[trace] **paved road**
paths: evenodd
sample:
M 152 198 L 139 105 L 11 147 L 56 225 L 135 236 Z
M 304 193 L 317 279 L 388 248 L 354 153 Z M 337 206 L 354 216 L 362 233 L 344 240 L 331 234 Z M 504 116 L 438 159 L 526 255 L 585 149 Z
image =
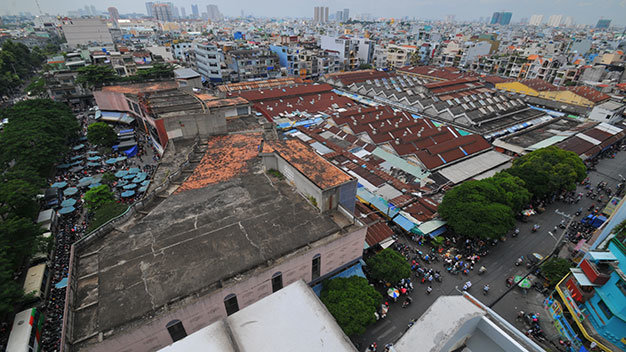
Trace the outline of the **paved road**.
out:
M 363 351 L 374 340 L 380 346 L 397 341 L 406 330 L 410 319 L 419 318 L 440 295 L 458 295 L 457 287 L 461 287 L 465 281 L 470 280 L 473 284 L 470 292 L 488 306 L 507 289 L 505 283 L 507 277 L 525 273 L 525 267 L 514 265 L 516 259 L 535 252 L 545 256 L 552 252 L 563 230 L 553 235 L 548 234 L 562 219 L 569 220 L 566 216 L 572 216 L 580 206 L 584 211 L 593 203 L 591 199 L 585 197 L 577 204 L 569 204 L 558 202 L 548 205 L 545 212 L 534 216 L 526 223 L 519 223 L 520 235 L 514 238 L 509 235 L 506 240 L 491 248 L 489 255 L 483 258 L 480 264 L 485 266 L 488 270 L 486 274 L 479 276 L 476 269 L 468 276 L 460 275 L 453 276 L 446 273 L 441 263 L 436 263 L 431 266 L 443 273 L 443 282 L 433 284 L 433 292 L 429 295 L 425 294 L 426 285 L 417 284 L 412 294 L 413 302 L 407 309 L 401 308 L 401 299 L 396 303 L 390 302 L 391 306 L 387 318 L 379 321 L 368 328 L 365 334 L 355 339 Z M 518 328 L 523 330 L 523 323 L 514 321 L 520 310 L 536 312 L 540 310 L 543 296 L 534 290 L 529 291 L 525 296 L 518 287 L 508 294 L 494 306 L 494 310 Z M 591 184 L 595 187 L 601 181 L 606 181 L 613 190 L 620 179 L 619 174 L 626 175 L 626 152 L 621 152 L 613 159 L 602 159 L 596 170 L 589 173 Z M 489 284 L 491 289 L 488 295 L 483 295 L 482 290 L 483 284 Z M 535 233 L 530 232 L 534 223 L 541 224 L 541 230 Z M 584 192 L 584 187 L 578 186 L 578 192 Z M 422 251 L 429 249 L 423 245 Z M 401 240 L 406 243 L 412 242 L 408 240 Z M 575 218 L 576 222 L 583 216 Z M 549 335 L 549 330 L 543 327 Z

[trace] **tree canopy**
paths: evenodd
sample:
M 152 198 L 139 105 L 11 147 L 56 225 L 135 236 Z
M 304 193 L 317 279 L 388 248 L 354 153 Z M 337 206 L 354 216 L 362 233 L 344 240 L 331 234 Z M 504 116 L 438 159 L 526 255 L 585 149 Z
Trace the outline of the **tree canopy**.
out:
M 374 314 L 382 301 L 382 295 L 375 290 L 364 278 L 357 276 L 353 276 L 348 278 L 337 278 L 324 282 L 320 298 L 344 332 L 348 336 L 365 332 L 365 328 L 376 320 Z
M 510 174 L 516 176 L 524 180 L 526 187 L 535 198 L 542 198 L 549 195 L 554 192 L 564 190 L 574 190 L 577 183 L 582 181 L 586 176 L 586 168 L 584 164 L 577 154 L 559 148 L 555 146 L 549 146 L 549 147 L 538 149 L 515 160 L 512 167 L 505 171 Z
M 93 188 L 86 192 L 84 196 L 85 204 L 90 210 L 94 210 L 99 208 L 105 204 L 114 202 L 115 200 L 114 194 L 113 194 L 108 185 L 104 184 Z
M 410 266 L 404 257 L 394 250 L 390 248 L 387 248 L 378 253 L 366 261 L 370 274 L 373 279 L 395 284 L 404 278 L 410 277 L 411 273 Z
M 524 187 L 524 182 L 519 178 L 501 172 L 490 178 L 468 181 L 461 184 L 448 191 L 445 195 L 438 209 L 439 213 L 457 233 L 472 237 L 489 238 L 498 238 L 515 225 L 515 216 L 530 199 L 530 194 Z
M 114 82 L 119 79 L 112 67 L 108 65 L 88 65 L 83 67 L 82 67 L 77 70 L 78 73 L 76 81 L 78 83 L 83 83 L 90 87 L 99 87 L 106 83 Z
M 24 80 L 32 75 L 35 69 L 39 67 L 43 62 L 45 58 L 39 50 L 35 50 L 31 51 L 26 45 L 8 40 L 2 44 L 0 52 L 0 95 L 5 95 L 10 93 L 22 84 Z
M 75 136 L 78 129 L 78 123 L 66 105 L 47 99 L 35 99 L 20 102 L 0 113 L 1 117 L 9 120 L 0 134 L 0 164 L 3 170 L 9 170 L 12 163 L 12 168 L 32 168 L 41 176 L 47 176 L 53 164 L 60 160 L 68 149 L 67 142 L 69 138 Z
M 547 280 L 551 285 L 558 283 L 565 275 L 569 273 L 569 269 L 574 266 L 572 262 L 566 259 L 556 257 L 558 258 L 551 258 L 541 265 L 541 273 Z
M 117 136 L 113 128 L 104 122 L 96 122 L 88 126 L 87 135 L 88 141 L 93 144 L 101 146 L 105 146 L 109 147 L 114 145 L 117 139 Z

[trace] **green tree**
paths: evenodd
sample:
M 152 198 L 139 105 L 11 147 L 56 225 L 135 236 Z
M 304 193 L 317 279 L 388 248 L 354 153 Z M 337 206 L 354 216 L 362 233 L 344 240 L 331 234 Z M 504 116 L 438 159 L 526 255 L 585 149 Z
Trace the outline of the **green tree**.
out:
M 0 249 L 6 249 L 5 257 L 11 265 L 13 270 L 17 270 L 22 264 L 33 252 L 37 248 L 36 239 L 42 232 L 40 228 L 30 219 L 23 218 L 15 216 L 12 216 L 0 222 Z
M 42 64 L 45 58 L 39 52 L 31 52 L 26 45 L 8 40 L 2 44 L 0 52 L 0 95 L 8 94 L 14 91 L 22 82 L 33 74 L 34 70 Z
M 10 213 L 20 217 L 29 218 L 33 218 L 39 207 L 35 200 L 38 190 L 36 187 L 26 181 L 18 179 L 13 179 L 0 183 L 0 218 L 5 219 Z
M 525 186 L 535 198 L 542 198 L 560 190 L 574 190 L 577 183 L 582 181 L 586 176 L 586 168 L 584 164 L 577 154 L 559 148 L 555 146 L 552 146 L 536 150 L 517 159 L 513 162 L 513 166 L 505 171 L 524 180 Z
M 112 67 L 107 65 L 90 65 L 79 68 L 77 71 L 78 73 L 76 81 L 78 83 L 85 84 L 89 87 L 100 87 L 104 84 L 116 81 L 120 79 L 116 74 Z
M 554 257 L 544 262 L 541 266 L 541 272 L 550 284 L 553 285 L 559 282 L 565 275 L 569 273 L 569 269 L 574 266 L 572 262 L 568 260 L 563 258 Z
M 120 215 L 125 212 L 128 208 L 128 206 L 124 204 L 115 202 L 109 202 L 111 203 L 106 203 L 94 211 L 89 223 L 87 231 L 90 232 L 94 230 L 108 221 Z
M 102 175 L 101 183 L 111 186 L 117 179 L 113 173 L 111 172 L 107 172 Z
M 348 278 L 337 278 L 324 282 L 321 294 L 321 300 L 333 316 L 346 335 L 362 334 L 367 326 L 375 322 L 375 313 L 379 305 L 382 301 L 382 296 L 370 285 L 366 279 L 357 276 L 353 276 Z
M 467 181 L 446 192 L 438 210 L 443 219 L 447 221 L 456 233 L 479 238 L 497 238 L 513 227 L 515 221 L 513 209 L 507 203 L 506 191 L 500 185 L 505 180 L 492 181 L 488 179 Z
M 85 193 L 84 198 L 86 206 L 91 210 L 95 210 L 101 207 L 105 204 L 114 202 L 115 198 L 108 185 L 101 185 L 91 189 Z
M 485 179 L 500 188 L 503 192 L 503 199 L 497 200 L 510 207 L 514 213 L 519 213 L 529 202 L 531 198 L 531 194 L 525 187 L 525 182 L 518 177 L 513 176 L 505 172 L 500 172 L 492 177 Z
M 13 312 L 15 306 L 19 305 L 24 299 L 24 293 L 22 288 L 17 281 L 13 279 L 13 267 L 7 259 L 7 252 L 6 248 L 0 248 L 0 316 L 4 316 Z
M 27 94 L 31 96 L 38 96 L 45 95 L 46 91 L 45 81 L 43 77 L 39 77 L 33 80 L 32 80 L 26 88 Z
M 87 135 L 88 141 L 93 144 L 101 146 L 105 146 L 109 147 L 115 144 L 117 137 L 115 132 L 112 127 L 107 124 L 103 122 L 97 122 L 88 126 Z
M 78 123 L 66 105 L 47 99 L 35 99 L 17 103 L 10 108 L 0 111 L 0 117 L 9 120 L 0 134 L 0 168 L 5 170 L 14 169 L 34 169 L 39 176 L 47 177 L 53 164 L 60 160 L 68 150 L 67 142 L 69 138 L 75 136 L 78 129 Z
M 387 248 L 378 253 L 366 261 L 372 279 L 379 280 L 390 283 L 396 283 L 405 278 L 410 277 L 411 271 L 410 266 L 404 257 L 391 248 Z

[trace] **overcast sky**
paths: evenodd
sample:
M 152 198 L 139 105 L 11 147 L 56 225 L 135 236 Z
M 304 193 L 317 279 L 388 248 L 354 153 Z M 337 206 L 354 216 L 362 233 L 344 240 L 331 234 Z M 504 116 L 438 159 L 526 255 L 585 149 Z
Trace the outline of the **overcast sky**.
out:
M 367 13 L 377 17 L 399 18 L 404 16 L 415 17 L 421 19 L 443 19 L 447 15 L 455 15 L 457 19 L 466 20 L 489 16 L 495 11 L 509 11 L 513 13 L 512 21 L 517 22 L 524 17 L 529 17 L 534 14 L 544 14 L 544 24 L 550 15 L 559 14 L 572 17 L 575 23 L 595 24 L 600 17 L 612 19 L 614 25 L 624 25 L 626 21 L 626 0 L 319 0 L 315 1 L 299 0 L 240 0 L 236 1 L 216 0 L 203 1 L 193 0 L 172 0 L 175 6 L 184 7 L 187 14 L 191 13 L 190 4 L 198 4 L 201 12 L 206 12 L 206 4 L 215 3 L 223 14 L 230 16 L 239 16 L 242 9 L 246 15 L 251 14 L 259 16 L 278 17 L 288 16 L 297 17 L 313 17 L 313 7 L 319 5 L 328 6 L 331 14 L 343 8 L 349 8 L 351 14 Z M 137 0 L 106 0 L 102 1 L 84 0 L 39 0 L 43 13 L 62 14 L 69 10 L 75 10 L 86 5 L 94 5 L 99 10 L 104 10 L 111 5 L 117 7 L 120 13 L 136 12 L 145 13 L 145 1 Z M 8 7 L 2 6 L 6 12 L 13 13 L 28 11 L 34 14 L 38 13 L 35 0 L 2 0 Z

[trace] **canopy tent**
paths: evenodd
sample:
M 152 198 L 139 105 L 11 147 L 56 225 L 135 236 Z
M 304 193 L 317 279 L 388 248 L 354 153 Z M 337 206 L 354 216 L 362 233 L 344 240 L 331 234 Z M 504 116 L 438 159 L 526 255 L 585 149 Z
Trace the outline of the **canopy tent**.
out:
M 77 201 L 76 200 L 72 198 L 67 198 L 69 199 L 65 199 L 61 204 L 62 207 L 66 207 L 73 206 L 75 205 Z
M 116 160 L 118 162 L 126 160 L 128 158 L 125 156 L 119 156 L 121 157 L 117 157 Z
M 67 186 L 67 182 L 63 181 L 59 182 L 56 182 L 49 187 L 56 188 L 63 188 Z
M 64 215 L 64 214 L 68 214 L 76 210 L 75 207 L 71 206 L 67 207 L 65 207 L 59 210 L 59 214 Z
M 146 176 L 141 174 L 137 174 L 139 175 L 133 179 L 132 182 L 136 183 L 140 183 L 144 181 L 146 178 Z
M 134 195 L 135 193 L 135 191 L 131 190 L 129 190 L 124 192 L 120 195 L 123 197 L 129 197 Z
M 75 161 L 83 158 L 85 156 L 83 155 L 77 155 L 72 157 L 71 156 L 70 160 Z
M 128 174 L 124 176 L 123 175 L 123 179 L 129 180 L 134 178 L 137 176 L 134 174 Z
M 105 111 L 103 110 L 99 119 L 99 121 L 102 121 L 115 123 L 130 124 L 135 121 L 135 119 L 124 112 L 110 111 Z
M 115 172 L 115 177 L 120 178 L 121 178 L 127 175 L 128 173 L 128 171 L 122 170 Z
M 57 289 L 61 289 L 66 287 L 68 282 L 68 278 L 66 277 L 62 279 L 57 283 L 55 284 L 55 288 Z
M 68 171 L 70 171 L 74 173 L 78 172 L 79 171 L 83 170 L 84 167 L 82 166 L 77 166 L 73 167 L 73 168 Z
M 89 167 L 96 167 L 100 166 L 100 163 L 92 162 L 88 162 L 86 165 Z
M 109 159 L 108 159 L 104 162 L 107 164 L 113 164 L 117 162 L 117 158 L 111 158 Z
M 136 155 L 138 152 L 138 146 L 136 145 L 131 148 L 124 151 L 123 151 L 128 157 L 132 157 Z
M 519 287 L 527 289 L 531 287 L 532 285 L 531 281 L 527 278 L 524 278 L 522 281 L 522 276 L 517 275 L 517 276 L 514 277 L 514 281 L 515 283 L 519 283 L 518 285 Z
M 141 193 L 145 192 L 148 188 L 147 184 L 146 186 L 141 186 L 143 187 L 138 188 L 138 192 L 142 192 Z
M 101 157 L 99 156 L 91 156 L 93 157 L 88 157 L 87 160 L 92 161 L 96 161 L 101 159 Z
M 146 180 L 142 182 L 141 181 L 141 186 L 148 186 L 150 184 L 150 180 Z
M 128 184 L 130 182 L 127 180 L 121 179 L 123 180 L 121 180 L 117 183 L 116 187 L 121 187 Z
M 91 155 L 96 155 L 100 153 L 97 151 L 88 151 L 87 153 Z
M 124 186 L 123 185 L 123 189 L 133 189 L 137 187 L 137 184 L 135 183 L 130 183 L 128 184 Z
M 71 187 L 69 188 L 68 188 L 63 192 L 65 196 L 70 196 L 76 194 L 78 191 L 79 190 L 75 187 Z
M 130 148 L 137 145 L 137 142 L 134 140 L 128 140 L 118 144 L 118 149 L 122 149 L 121 150 Z
M 131 167 L 133 168 L 129 168 L 128 173 L 138 173 L 142 171 L 140 169 L 136 167 Z

